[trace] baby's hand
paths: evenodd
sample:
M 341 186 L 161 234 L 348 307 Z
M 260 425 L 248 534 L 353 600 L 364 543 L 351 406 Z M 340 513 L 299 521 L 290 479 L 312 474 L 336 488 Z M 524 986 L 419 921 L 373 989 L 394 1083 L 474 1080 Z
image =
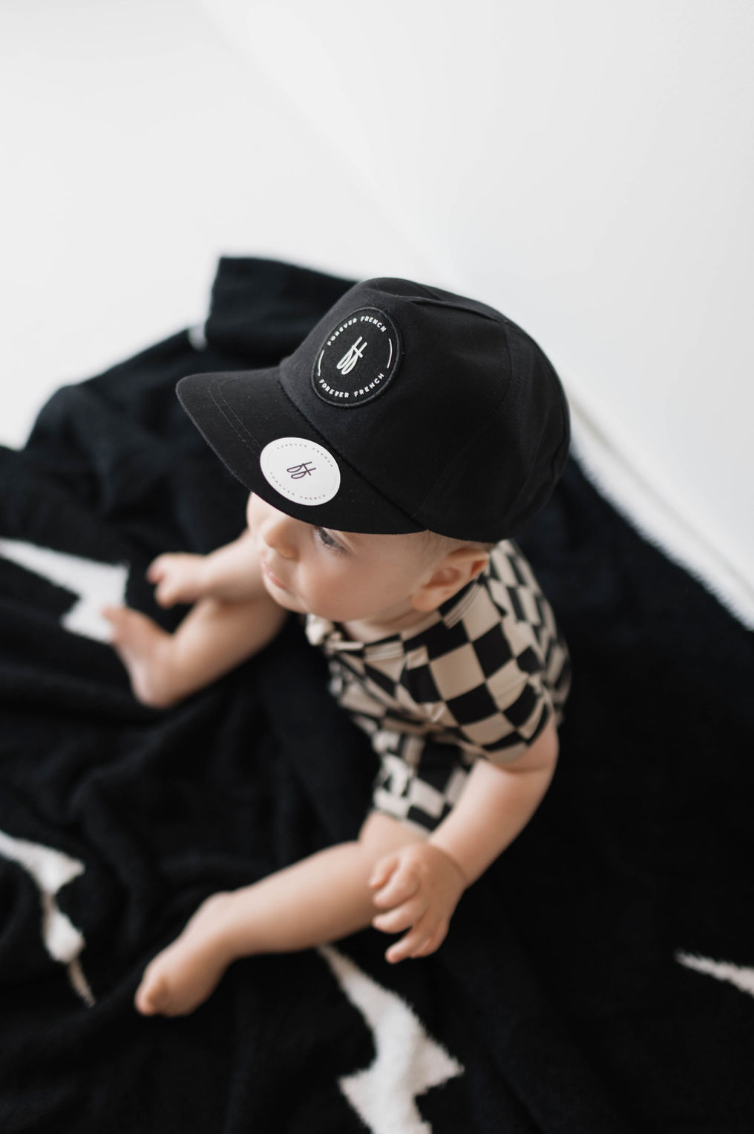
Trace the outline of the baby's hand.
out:
M 155 598 L 162 607 L 169 607 L 177 603 L 194 603 L 202 594 L 201 567 L 206 557 L 197 554 L 181 553 L 167 553 L 159 556 L 151 563 L 145 575 L 151 583 L 156 584 Z
M 451 917 L 466 885 L 461 869 L 448 854 L 430 843 L 413 843 L 379 860 L 369 880 L 370 887 L 377 889 L 372 898 L 376 906 L 391 909 L 373 918 L 372 925 L 381 931 L 397 932 L 411 927 L 410 932 L 387 950 L 385 958 L 392 963 L 411 957 L 422 957 L 435 951 L 446 937 Z

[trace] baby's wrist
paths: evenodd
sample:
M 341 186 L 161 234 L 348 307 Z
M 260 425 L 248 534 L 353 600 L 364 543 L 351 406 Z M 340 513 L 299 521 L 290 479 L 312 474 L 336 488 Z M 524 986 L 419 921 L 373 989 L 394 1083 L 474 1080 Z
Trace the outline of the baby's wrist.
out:
M 195 564 L 195 589 L 198 598 L 212 595 L 217 583 L 210 554 L 199 556 Z
M 462 864 L 452 850 L 446 847 L 441 835 L 434 833 L 428 838 L 427 843 L 441 852 L 446 859 L 452 866 L 457 877 L 461 890 L 465 890 L 472 882 L 469 878 Z

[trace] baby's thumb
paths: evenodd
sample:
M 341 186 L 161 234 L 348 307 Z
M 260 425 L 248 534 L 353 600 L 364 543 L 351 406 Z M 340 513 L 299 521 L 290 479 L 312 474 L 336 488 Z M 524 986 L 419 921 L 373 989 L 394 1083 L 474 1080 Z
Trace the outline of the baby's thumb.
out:
M 394 853 L 380 859 L 374 867 L 368 881 L 368 885 L 372 888 L 380 887 L 384 885 L 392 874 L 397 864 L 397 855 Z
M 155 589 L 155 597 L 160 606 L 165 607 L 169 607 L 173 605 L 175 601 L 173 590 L 167 585 L 161 584 Z

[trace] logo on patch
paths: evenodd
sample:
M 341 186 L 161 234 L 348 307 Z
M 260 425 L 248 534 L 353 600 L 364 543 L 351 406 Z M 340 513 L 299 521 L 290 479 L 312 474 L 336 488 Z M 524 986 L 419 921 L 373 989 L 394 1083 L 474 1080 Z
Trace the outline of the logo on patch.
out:
M 267 481 L 276 491 L 289 500 L 303 505 L 314 506 L 326 503 L 337 494 L 340 484 L 340 471 L 336 460 L 332 454 L 322 446 L 310 440 L 294 437 L 283 437 L 266 444 L 260 455 L 260 467 Z
M 368 307 L 356 310 L 340 321 L 329 332 L 316 357 L 312 371 L 312 384 L 316 394 L 325 402 L 342 407 L 357 406 L 382 394 L 394 378 L 398 367 L 400 352 L 400 341 L 397 329 L 391 317 L 379 309 Z

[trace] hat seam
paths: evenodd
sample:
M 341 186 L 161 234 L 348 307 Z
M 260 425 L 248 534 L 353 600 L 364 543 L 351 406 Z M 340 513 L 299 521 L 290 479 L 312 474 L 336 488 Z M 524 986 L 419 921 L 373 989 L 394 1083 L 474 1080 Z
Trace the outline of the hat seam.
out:
M 505 321 L 497 318 L 492 315 L 464 305 L 455 304 L 431 297 L 416 297 L 411 299 L 411 302 L 417 304 L 433 304 L 447 309 L 461 311 L 471 314 L 498 324 L 502 324 Z
M 223 406 L 219 401 L 214 390 L 210 388 L 209 393 L 212 400 L 216 407 L 228 424 L 234 431 L 238 437 L 248 450 L 252 450 L 255 448 L 249 442 L 251 435 L 246 429 L 242 422 L 235 413 L 229 403 L 225 402 Z M 237 422 L 245 433 L 238 429 Z M 225 378 L 222 385 L 229 380 Z M 232 414 L 232 418 L 228 416 Z
M 455 303 L 450 300 L 434 295 L 432 286 L 422 284 L 418 282 L 412 281 L 414 287 L 424 292 L 425 296 L 399 296 L 411 303 L 429 303 L 455 310 L 464 311 L 498 323 L 508 322 L 503 313 L 494 313 L 494 309 L 488 312 L 479 310 L 473 303 Z M 481 301 L 477 301 L 481 306 L 489 307 Z M 370 283 L 370 280 L 363 283 Z M 371 278 L 376 280 L 381 278 Z

